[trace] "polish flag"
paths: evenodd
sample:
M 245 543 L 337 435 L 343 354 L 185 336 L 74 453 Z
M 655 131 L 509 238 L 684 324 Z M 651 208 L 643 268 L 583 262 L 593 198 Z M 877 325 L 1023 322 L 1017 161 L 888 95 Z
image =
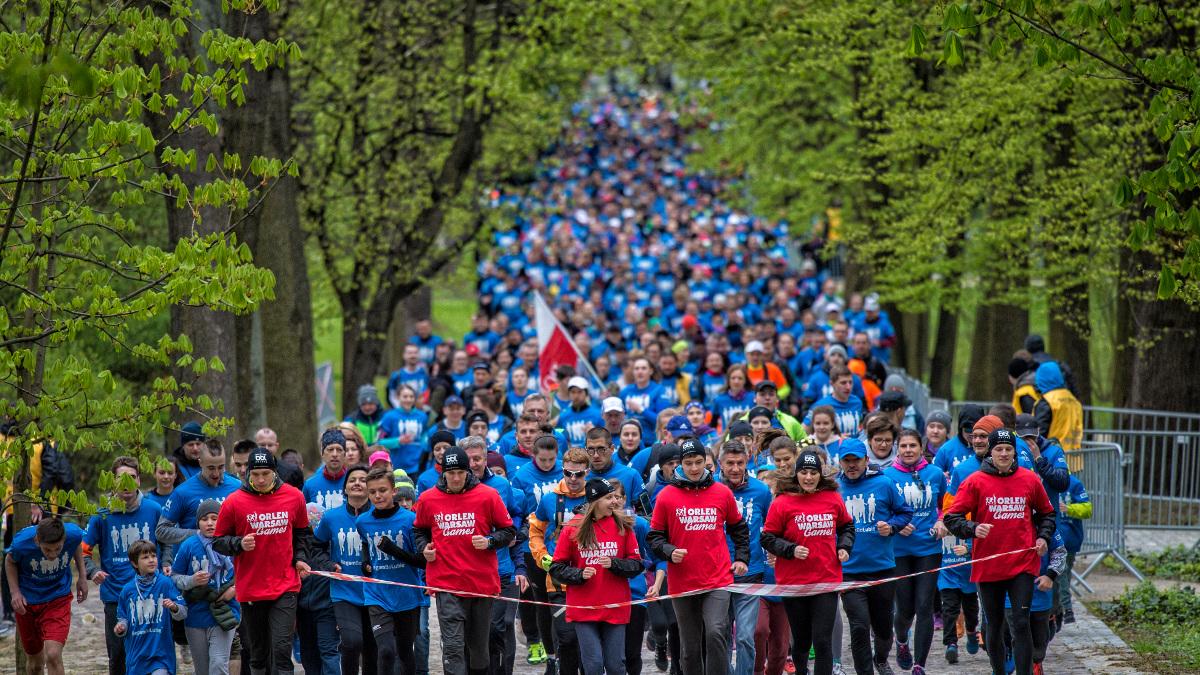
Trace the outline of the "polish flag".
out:
M 580 353 L 567 331 L 557 319 L 540 293 L 535 293 L 536 324 L 539 350 L 538 366 L 540 391 L 546 393 L 556 390 L 557 386 L 554 370 L 559 366 L 564 364 L 573 366 L 578 374 L 590 373 L 595 381 L 599 382 L 586 357 Z

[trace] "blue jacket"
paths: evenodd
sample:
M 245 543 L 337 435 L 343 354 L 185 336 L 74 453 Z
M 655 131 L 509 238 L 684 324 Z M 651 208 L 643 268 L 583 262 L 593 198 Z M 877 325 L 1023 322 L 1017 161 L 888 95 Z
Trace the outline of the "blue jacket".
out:
M 612 465 L 603 472 L 589 471 L 588 479 L 596 477 L 619 481 L 623 484 L 626 495 L 626 506 L 631 507 L 636 501 L 644 490 L 644 484 L 641 476 L 635 469 L 616 462 L 615 451 Z
M 880 521 L 886 522 L 896 531 L 908 525 L 912 518 L 913 511 L 900 496 L 893 480 L 870 467 L 859 479 L 851 480 L 843 472 L 839 479 L 842 496 L 850 516 L 854 519 L 856 535 L 850 558 L 843 566 L 843 572 L 853 574 L 875 572 L 895 568 L 894 540 L 899 535 L 885 537 L 879 534 L 876 523 Z
M 922 468 L 916 471 L 911 471 L 899 468 L 894 464 L 884 469 L 884 474 L 895 482 L 898 493 L 908 506 L 914 510 L 911 524 L 915 530 L 907 536 L 893 536 L 895 556 L 927 556 L 937 554 L 942 548 L 942 543 L 930 533 L 938 518 L 939 508 L 946 489 L 945 475 L 937 467 L 921 460 Z
M 750 559 L 747 569 L 746 577 L 763 574 L 766 568 L 765 552 L 760 544 L 760 537 L 766 514 L 772 501 L 771 491 L 766 484 L 752 476 L 747 476 L 745 482 L 736 488 L 725 483 L 732 491 L 739 511 L 748 526 L 750 535 Z M 734 542 L 726 535 L 731 561 L 735 553 Z
M 1082 482 L 1076 476 L 1071 476 L 1068 490 L 1060 494 L 1059 501 L 1055 506 L 1058 510 L 1058 526 L 1057 531 L 1062 534 L 1067 551 L 1071 553 L 1078 553 L 1085 539 L 1085 532 L 1083 520 L 1067 516 L 1067 507 L 1074 504 L 1090 504 L 1091 500 Z

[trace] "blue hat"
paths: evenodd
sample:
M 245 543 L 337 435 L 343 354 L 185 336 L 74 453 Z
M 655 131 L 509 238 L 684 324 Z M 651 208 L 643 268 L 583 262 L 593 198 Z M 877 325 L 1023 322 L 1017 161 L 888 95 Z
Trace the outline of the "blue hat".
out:
M 866 458 L 867 449 L 864 443 L 860 440 L 856 438 L 850 438 L 842 441 L 838 450 L 841 458 L 855 457 L 860 458 Z
M 669 420 L 665 428 L 666 431 L 670 432 L 674 435 L 689 435 L 693 433 L 693 429 L 690 423 L 685 416 L 680 415 L 676 415 Z
M 181 431 L 181 445 L 185 445 L 190 442 L 197 441 L 203 442 L 207 440 L 200 423 L 193 421 L 189 421 L 182 426 Z
M 465 405 L 464 399 L 457 395 L 453 394 L 445 398 L 443 403 L 443 407 L 451 405 Z

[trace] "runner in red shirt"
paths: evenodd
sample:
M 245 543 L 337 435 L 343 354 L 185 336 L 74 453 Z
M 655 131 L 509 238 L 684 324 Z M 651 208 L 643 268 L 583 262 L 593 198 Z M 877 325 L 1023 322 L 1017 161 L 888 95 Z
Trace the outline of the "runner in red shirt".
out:
M 550 569 L 551 576 L 566 587 L 567 605 L 595 605 L 629 601 L 631 597 L 629 580 L 644 572 L 632 518 L 623 512 L 624 496 L 608 479 L 593 477 L 586 485 L 587 506 L 564 529 Z M 616 608 L 594 609 L 567 608 L 566 617 L 575 629 L 584 675 L 625 672 L 625 626 L 630 620 L 631 608 L 627 604 Z
M 259 447 L 250 454 L 247 474 L 242 487 L 226 498 L 218 515 L 213 543 L 214 551 L 233 557 L 237 598 L 242 603 L 249 644 L 251 670 L 255 672 L 293 673 L 292 642 L 300 581 L 311 570 L 304 560 L 311 535 L 305 502 L 299 490 L 282 482 L 276 471 L 276 458 L 267 449 Z
M 1037 474 L 1016 464 L 1017 439 L 1011 430 L 1001 428 L 990 433 L 988 440 L 989 456 L 983 460 L 981 468 L 963 482 L 944 518 L 944 525 L 959 538 L 975 538 L 971 556 L 976 560 L 998 553 L 1017 550 L 1021 553 L 972 565 L 971 580 L 976 583 L 987 620 L 986 642 L 993 672 L 1003 672 L 1005 658 L 1004 635 L 1006 594 L 1013 609 L 1009 625 L 1013 638 L 1013 653 L 1018 675 L 1029 675 L 1033 672 L 1032 641 L 1030 614 L 1034 580 L 1040 569 L 1040 561 L 1054 535 L 1056 524 L 1053 508 Z M 974 520 L 967 520 L 967 513 L 973 514 Z
M 501 591 L 496 552 L 509 546 L 517 532 L 499 495 L 494 489 L 481 484 L 469 467 L 469 459 L 462 447 L 450 447 L 445 452 L 441 461 L 442 473 L 435 488 L 423 492 L 417 502 L 414 529 L 414 543 L 427 560 L 426 579 L 430 586 L 482 594 L 486 597 L 438 593 L 436 599 L 443 646 L 443 668 L 446 675 L 464 675 L 487 672 L 489 664 L 489 636 L 493 598 Z
M 712 473 L 706 468 L 706 449 L 695 437 L 684 437 L 679 440 L 681 465 L 657 498 L 647 539 L 648 545 L 659 559 L 669 561 L 667 580 L 671 593 L 713 589 L 707 592 L 672 600 L 680 635 L 682 672 L 697 675 L 726 675 L 729 667 L 728 642 L 730 637 L 729 592 L 722 589 L 734 582 L 732 577 L 746 575 L 749 558 L 749 532 L 730 489 L 714 480 Z M 731 566 L 726 533 L 735 546 L 734 561 Z
M 775 573 L 777 583 L 788 585 L 838 583 L 842 581 L 842 563 L 849 559 L 855 536 L 854 524 L 838 491 L 838 482 L 823 475 L 823 463 L 817 451 L 805 450 L 797 458 L 794 476 L 782 475 L 777 480 L 777 495 L 768 511 L 761 536 L 762 547 L 776 556 Z M 784 597 L 783 603 L 787 613 L 796 654 L 805 654 L 812 645 L 815 653 L 814 675 L 830 675 L 832 671 L 834 621 L 837 617 L 838 595 L 836 590 L 805 597 Z

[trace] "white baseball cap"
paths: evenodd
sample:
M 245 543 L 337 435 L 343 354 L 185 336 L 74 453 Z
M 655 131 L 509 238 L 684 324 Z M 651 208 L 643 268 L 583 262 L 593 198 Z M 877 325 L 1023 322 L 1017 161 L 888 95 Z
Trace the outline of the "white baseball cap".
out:
M 575 388 L 581 389 L 585 391 L 589 389 L 587 380 L 580 376 L 573 376 L 568 380 L 567 387 L 568 390 Z
M 744 351 L 747 353 L 760 352 L 760 353 L 765 351 L 764 344 L 760 341 L 754 340 L 747 343 Z
M 624 413 L 625 409 L 624 405 L 621 399 L 617 397 L 608 397 L 603 400 L 602 405 L 602 414 L 617 411 Z

